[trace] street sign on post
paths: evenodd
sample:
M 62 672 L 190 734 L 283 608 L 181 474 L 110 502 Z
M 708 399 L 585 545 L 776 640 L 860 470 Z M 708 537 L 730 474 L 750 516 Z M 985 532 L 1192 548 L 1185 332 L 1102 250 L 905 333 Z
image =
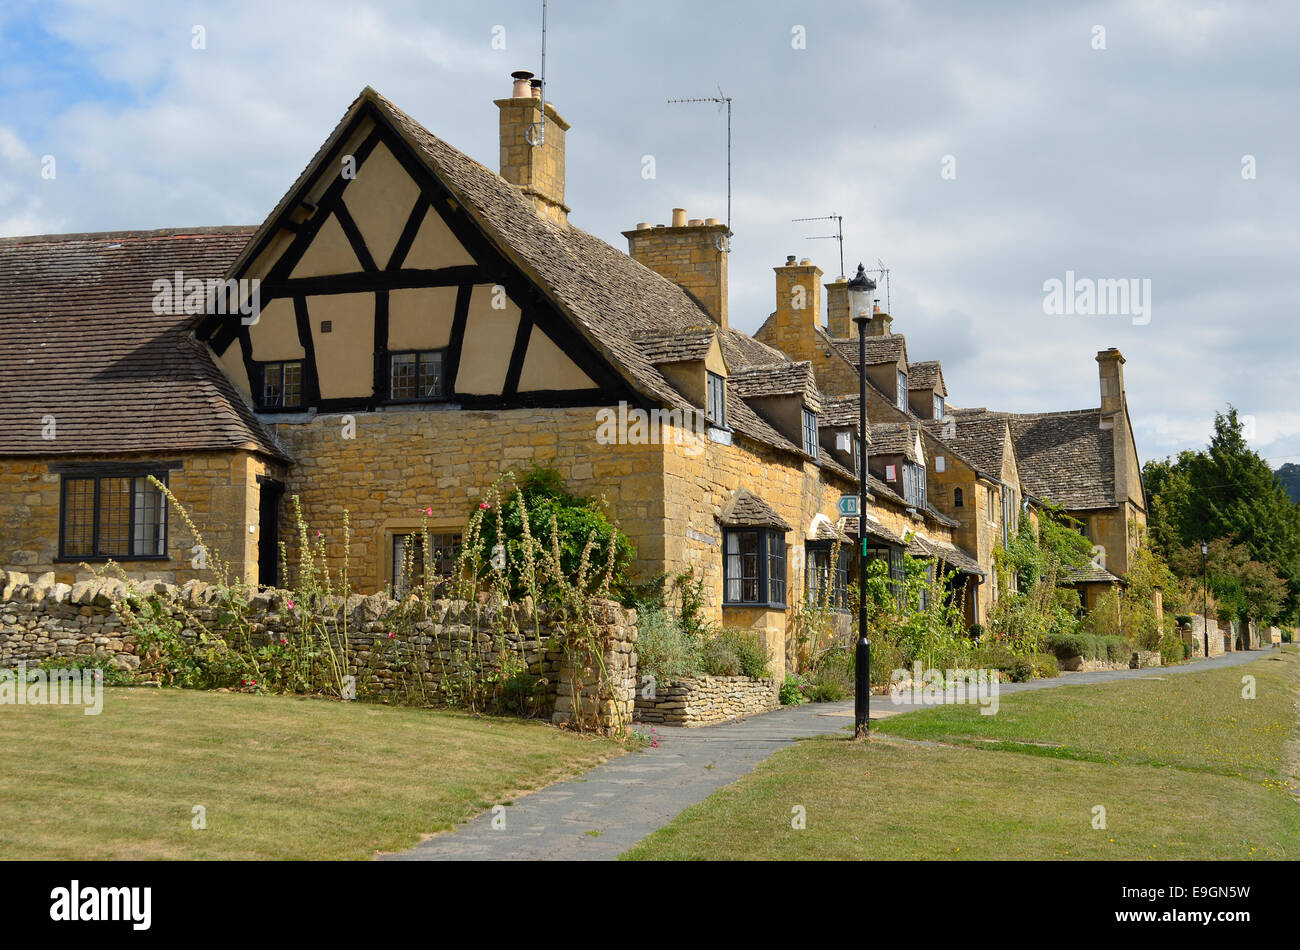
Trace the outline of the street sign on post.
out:
M 859 504 L 859 499 L 857 495 L 851 495 L 845 494 L 840 496 L 837 505 L 838 513 L 843 517 L 860 517 Z

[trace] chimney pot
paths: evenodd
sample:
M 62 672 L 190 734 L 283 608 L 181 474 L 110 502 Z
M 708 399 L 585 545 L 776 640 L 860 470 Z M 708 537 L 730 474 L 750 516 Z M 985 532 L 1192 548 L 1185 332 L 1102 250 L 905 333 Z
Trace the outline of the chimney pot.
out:
M 540 99 L 542 95 L 542 80 L 535 78 L 530 81 L 530 92 L 532 97 Z
M 651 228 L 653 226 L 648 222 L 640 222 L 636 224 L 636 230 L 643 230 Z
M 685 209 L 681 208 L 673 208 L 671 217 L 672 227 L 681 227 L 686 226 L 687 220 L 687 213 Z
M 812 262 L 809 258 L 805 258 L 800 261 L 800 266 L 810 266 Z
M 531 96 L 530 83 L 534 75 L 531 71 L 523 70 L 518 70 L 510 74 L 513 81 L 512 98 L 527 98 Z
M 787 255 L 786 260 L 786 266 L 793 266 L 796 262 L 796 257 L 793 255 Z
M 705 220 L 705 224 L 709 226 L 717 226 L 721 223 L 719 219 L 714 217 L 710 217 Z
M 702 219 L 690 219 L 688 223 L 690 227 L 695 227 L 702 226 L 704 222 Z

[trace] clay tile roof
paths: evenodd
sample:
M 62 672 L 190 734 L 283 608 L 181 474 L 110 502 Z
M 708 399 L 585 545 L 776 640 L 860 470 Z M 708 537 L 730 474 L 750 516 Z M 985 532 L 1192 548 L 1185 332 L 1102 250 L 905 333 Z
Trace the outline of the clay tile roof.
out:
M 940 361 L 925 361 L 908 364 L 908 390 L 934 390 L 940 395 L 946 397 L 947 393 L 942 374 Z
M 805 362 L 787 362 L 745 369 L 732 373 L 729 378 L 734 390 L 744 399 L 751 399 L 790 396 L 801 396 L 808 408 L 817 413 L 821 408 L 820 394 L 817 389 L 811 363 Z
M 65 235 L 0 239 L 0 451 L 0 455 L 110 454 L 227 449 L 246 445 L 276 457 L 286 457 L 203 347 L 183 331 L 192 315 L 153 313 L 153 282 L 182 270 L 186 278 L 220 278 L 254 232 L 247 226 Z M 42 439 L 42 418 L 54 417 L 56 439 Z
M 655 365 L 680 362 L 705 360 L 716 335 L 712 328 L 704 328 L 699 330 L 657 336 L 645 337 L 638 341 L 645 356 L 650 363 Z
M 906 361 L 905 337 L 901 334 L 895 334 L 888 336 L 875 336 L 866 338 L 867 366 Z M 858 366 L 859 358 L 859 342 L 855 339 L 850 340 L 832 340 L 832 345 L 853 366 Z
M 790 532 L 790 526 L 762 499 L 742 487 L 735 490 L 723 509 L 720 518 L 722 525 L 730 527 L 769 527 Z

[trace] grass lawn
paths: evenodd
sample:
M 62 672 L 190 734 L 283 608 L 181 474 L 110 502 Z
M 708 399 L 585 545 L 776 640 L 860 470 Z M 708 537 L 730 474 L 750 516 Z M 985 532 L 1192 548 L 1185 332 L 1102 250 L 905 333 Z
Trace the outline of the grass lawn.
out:
M 533 721 L 476 718 L 460 713 L 288 697 L 141 688 L 108 689 L 100 716 L 85 716 L 80 707 L 0 705 L 0 744 L 6 756 L 0 775 L 0 859 L 167 859 L 212 858 L 357 859 L 414 845 L 425 834 L 443 830 L 517 794 L 589 768 L 620 750 L 614 742 L 583 737 Z M 206 807 L 206 830 L 191 829 L 193 806 Z
M 878 736 L 867 744 L 836 735 L 806 740 L 760 764 L 755 772 L 691 808 L 623 856 L 630 859 L 735 858 L 753 859 L 988 858 L 1227 859 L 1300 859 L 1300 785 L 1294 743 L 1300 663 L 1292 651 L 1282 659 L 1267 658 L 1235 668 L 1169 675 L 1153 669 L 1153 678 L 1089 686 L 1070 686 L 1003 696 L 997 716 L 981 716 L 978 706 L 943 706 L 872 723 Z M 1256 699 L 1242 699 L 1244 675 L 1255 676 Z M 794 807 L 804 807 L 806 829 L 791 828 Z M 1105 828 L 1094 828 L 1094 807 L 1105 808 Z

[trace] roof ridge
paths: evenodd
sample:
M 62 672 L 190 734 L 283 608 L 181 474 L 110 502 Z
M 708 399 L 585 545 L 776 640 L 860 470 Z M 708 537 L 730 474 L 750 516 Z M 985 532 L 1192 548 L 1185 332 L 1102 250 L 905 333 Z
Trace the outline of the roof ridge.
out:
M 77 232 L 0 237 L 0 245 L 14 245 L 81 241 L 199 235 L 210 234 L 236 234 L 255 231 L 258 225 L 226 225 L 224 226 L 203 226 L 187 228 L 168 228 L 89 232 Z

